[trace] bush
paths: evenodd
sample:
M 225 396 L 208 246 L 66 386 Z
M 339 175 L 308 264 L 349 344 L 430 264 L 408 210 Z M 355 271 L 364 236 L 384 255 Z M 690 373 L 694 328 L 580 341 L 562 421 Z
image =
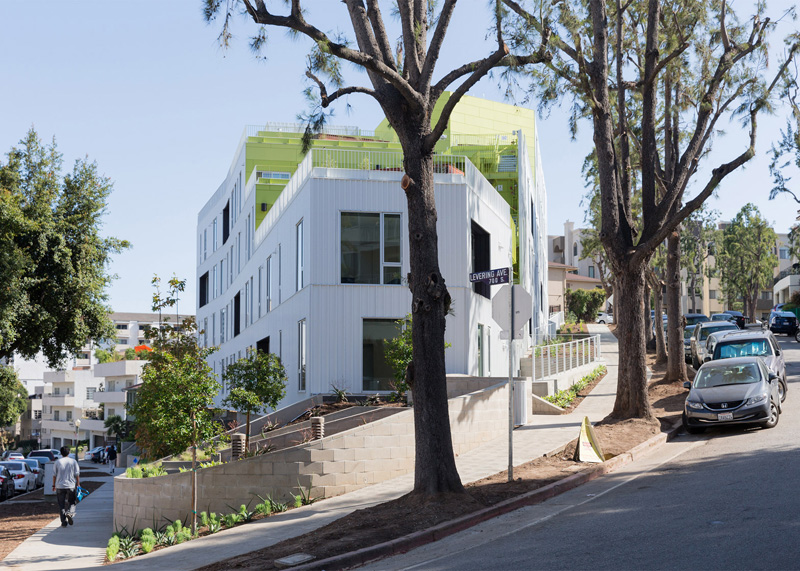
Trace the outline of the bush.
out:
M 603 289 L 586 290 L 572 290 L 568 289 L 566 293 L 566 303 L 568 311 L 574 314 L 578 320 L 585 322 L 593 322 L 596 316 L 606 299 L 605 292 Z
M 116 559 L 119 552 L 119 547 L 120 541 L 118 536 L 114 535 L 109 539 L 106 550 L 106 556 L 108 561 L 112 562 Z
M 567 389 L 559 391 L 552 395 L 548 395 L 543 399 L 565 409 L 576 397 L 579 392 L 600 376 L 606 372 L 606 366 L 600 365 L 589 374 L 585 376 Z

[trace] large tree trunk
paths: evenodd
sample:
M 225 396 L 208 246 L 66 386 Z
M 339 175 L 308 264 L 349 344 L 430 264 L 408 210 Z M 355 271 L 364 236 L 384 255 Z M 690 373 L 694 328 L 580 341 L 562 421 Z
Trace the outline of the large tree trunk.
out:
M 655 335 L 656 363 L 661 364 L 667 362 L 667 349 L 664 335 L 663 318 L 664 310 L 662 292 L 662 283 L 658 278 L 654 271 L 651 277 L 654 296 L 655 314 L 654 320 L 655 324 Z
M 620 347 L 625 349 L 626 354 L 619 359 L 617 394 L 612 416 L 619 418 L 651 418 L 652 414 L 648 397 L 645 359 L 645 322 L 643 316 L 643 297 L 645 286 L 645 268 L 641 266 L 630 267 L 617 275 L 615 291 L 626 293 L 616 298 L 615 314 L 617 319 L 617 333 Z
M 433 163 L 432 154 L 423 154 L 408 139 L 404 145 L 406 174 L 411 180 L 405 179 L 408 209 L 410 265 L 409 286 L 412 293 L 412 353 L 415 431 L 415 478 L 414 493 L 426 495 L 464 491 L 455 463 L 450 429 L 446 383 L 444 334 L 446 313 L 450 303 L 450 297 L 439 269 L 438 256 L 437 216 L 434 198 Z M 416 141 L 422 141 L 423 137 L 417 134 Z
M 680 246 L 679 234 L 676 230 L 669 235 L 667 243 L 667 271 L 666 269 L 668 330 L 667 341 L 667 371 L 665 379 L 670 382 L 678 381 L 682 382 L 688 380 L 686 371 L 683 340 L 684 320 L 681 314 Z

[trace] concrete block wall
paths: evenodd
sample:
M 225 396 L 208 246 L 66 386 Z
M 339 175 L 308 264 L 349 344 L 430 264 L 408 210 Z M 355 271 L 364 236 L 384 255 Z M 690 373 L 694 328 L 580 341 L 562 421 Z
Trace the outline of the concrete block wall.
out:
M 388 417 L 315 441 L 267 454 L 197 471 L 198 511 L 230 512 L 245 503 L 252 507 L 268 494 L 281 501 L 291 501 L 291 495 L 299 493 L 298 486 L 311 487 L 313 497 L 332 497 L 411 472 L 414 467 L 414 421 L 412 408 Z M 129 532 L 151 526 L 159 527 L 179 518 L 185 519 L 191 511 L 191 474 L 187 472 L 153 478 L 129 479 L 124 475 L 116 477 L 114 487 L 114 525 L 116 529 L 127 528 Z M 506 383 L 448 400 L 454 453 L 461 454 L 505 434 L 508 427 L 508 396 Z

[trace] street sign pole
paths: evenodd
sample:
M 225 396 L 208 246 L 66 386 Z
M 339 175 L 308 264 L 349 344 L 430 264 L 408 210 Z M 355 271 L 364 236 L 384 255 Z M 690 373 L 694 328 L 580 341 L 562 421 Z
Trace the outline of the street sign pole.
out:
M 510 287 L 511 289 L 509 297 L 510 325 L 511 324 L 508 344 L 509 362 L 509 369 L 508 392 L 509 397 L 508 412 L 508 482 L 513 482 L 513 430 L 514 426 L 513 417 L 514 390 L 513 375 L 513 345 L 514 333 L 516 330 L 514 322 L 514 310 L 513 279 L 510 279 Z M 511 271 L 513 272 L 513 265 Z

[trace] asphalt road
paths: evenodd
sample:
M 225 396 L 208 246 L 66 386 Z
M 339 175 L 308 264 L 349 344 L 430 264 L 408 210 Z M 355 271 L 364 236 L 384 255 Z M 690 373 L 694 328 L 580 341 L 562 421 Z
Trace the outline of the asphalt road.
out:
M 518 510 L 422 548 L 370 565 L 369 569 L 481 570 L 552 569 L 721 569 L 800 569 L 800 550 L 796 545 L 800 526 L 800 494 L 797 489 L 800 466 L 800 344 L 782 335 L 779 340 L 785 351 L 789 391 L 778 426 L 771 430 L 736 428 L 715 429 L 699 436 L 683 435 L 648 456 L 620 470 L 542 504 Z

